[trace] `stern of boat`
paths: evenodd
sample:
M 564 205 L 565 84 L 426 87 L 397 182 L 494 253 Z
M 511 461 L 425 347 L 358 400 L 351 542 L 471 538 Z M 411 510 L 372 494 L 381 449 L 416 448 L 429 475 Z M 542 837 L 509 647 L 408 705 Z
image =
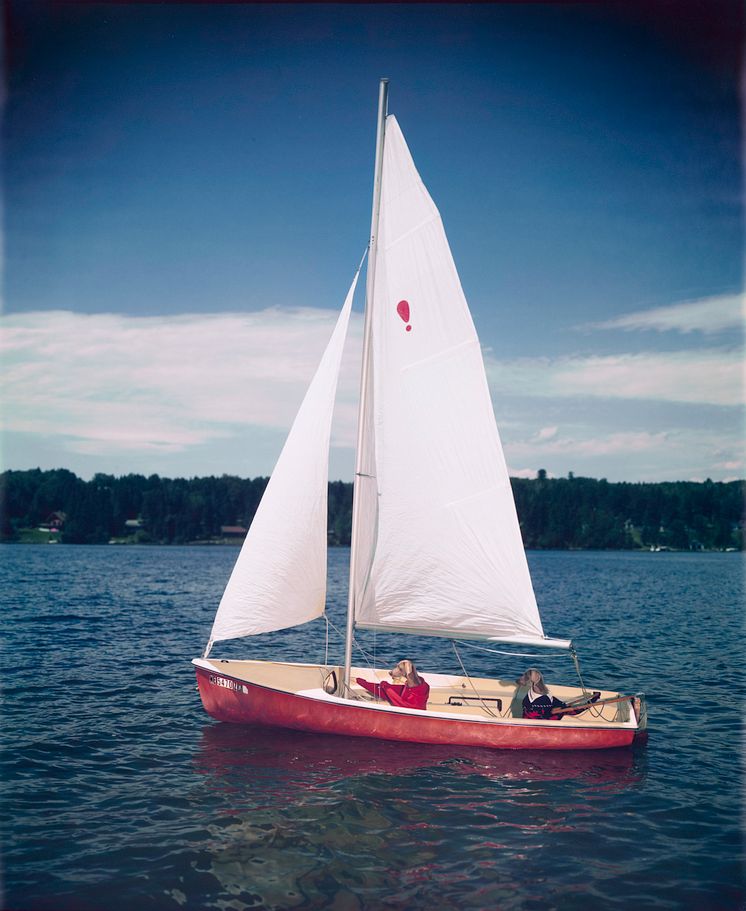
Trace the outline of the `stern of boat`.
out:
M 648 720 L 647 701 L 644 693 L 637 693 L 631 700 L 631 705 L 637 725 L 636 733 L 634 738 L 635 742 L 647 742 L 648 734 L 647 728 Z

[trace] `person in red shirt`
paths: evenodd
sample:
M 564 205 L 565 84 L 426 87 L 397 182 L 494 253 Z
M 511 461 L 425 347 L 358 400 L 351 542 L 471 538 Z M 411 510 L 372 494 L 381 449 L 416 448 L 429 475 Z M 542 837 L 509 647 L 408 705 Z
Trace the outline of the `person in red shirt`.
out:
M 377 698 L 384 698 L 393 706 L 426 710 L 430 688 L 426 681 L 418 674 L 415 665 L 410 660 L 401 660 L 389 673 L 393 680 L 404 680 L 404 683 L 391 683 L 384 681 L 377 683 L 371 683 L 361 678 L 356 678 L 356 682 Z

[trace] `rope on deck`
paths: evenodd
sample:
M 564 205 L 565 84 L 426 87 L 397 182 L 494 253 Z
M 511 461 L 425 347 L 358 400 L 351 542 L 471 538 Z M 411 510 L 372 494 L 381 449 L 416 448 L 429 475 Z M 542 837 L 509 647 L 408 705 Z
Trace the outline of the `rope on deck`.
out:
M 454 651 L 464 676 L 468 681 L 475 695 L 479 701 L 481 706 L 487 714 L 494 718 L 499 717 L 506 717 L 507 713 L 507 709 L 505 714 L 495 714 L 484 701 L 474 685 L 472 680 L 465 668 L 458 650 L 455 640 L 451 640 Z

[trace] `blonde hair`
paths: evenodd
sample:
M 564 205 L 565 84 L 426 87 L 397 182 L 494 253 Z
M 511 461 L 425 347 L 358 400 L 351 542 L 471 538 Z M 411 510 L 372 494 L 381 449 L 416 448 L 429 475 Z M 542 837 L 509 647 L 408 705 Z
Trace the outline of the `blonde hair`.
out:
M 543 675 L 538 668 L 530 667 L 518 678 L 517 682 L 518 686 L 528 686 L 529 688 L 542 695 L 548 695 L 548 689 L 544 681 Z M 538 679 L 533 680 L 534 674 Z
M 401 676 L 405 677 L 408 686 L 419 686 L 423 681 L 419 676 L 413 662 L 407 659 L 405 659 L 398 662 L 398 663 L 393 669 L 394 672 L 399 671 L 402 672 L 398 675 L 394 673 L 394 676 Z

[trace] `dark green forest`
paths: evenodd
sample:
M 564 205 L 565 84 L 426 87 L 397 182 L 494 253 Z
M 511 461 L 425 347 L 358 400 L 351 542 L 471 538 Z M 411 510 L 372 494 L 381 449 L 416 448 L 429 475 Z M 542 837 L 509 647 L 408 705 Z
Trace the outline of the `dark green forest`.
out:
M 102 544 L 111 542 L 168 544 L 240 542 L 251 522 L 268 478 L 244 479 L 232 476 L 175 479 L 130 474 L 120 477 L 97 473 L 89 482 L 64 469 L 44 471 L 37 469 L 0 473 L 0 540 L 7 543 L 57 540 L 64 543 Z M 535 479 L 511 479 L 525 546 L 534 549 L 634 549 L 717 550 L 742 549 L 745 481 L 713 482 L 614 483 L 582 477 L 548 478 L 542 470 Z M 339 545 L 349 544 L 353 485 L 339 481 L 329 484 L 328 513 L 329 543 Z

